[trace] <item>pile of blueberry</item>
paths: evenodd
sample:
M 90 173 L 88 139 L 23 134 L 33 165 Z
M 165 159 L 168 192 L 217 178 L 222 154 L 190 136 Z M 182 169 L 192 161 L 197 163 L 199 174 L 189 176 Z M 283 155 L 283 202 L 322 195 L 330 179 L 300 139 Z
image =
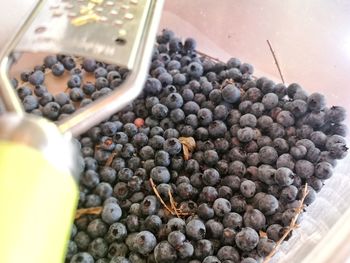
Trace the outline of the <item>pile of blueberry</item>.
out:
M 300 200 L 307 183 L 308 191 L 304 203 L 310 206 L 327 179 L 331 177 L 337 160 L 345 157 L 347 153 L 345 140 L 346 126 L 342 123 L 345 119 L 345 108 L 338 106 L 327 107 L 324 96 L 318 93 L 308 94 L 299 84 L 277 84 L 266 78 L 253 78 L 253 66 L 233 57 L 226 63 L 214 61 L 197 53 L 195 40 L 191 38 L 182 41 L 169 30 L 164 30 L 157 38 L 157 45 L 154 50 L 148 78 L 143 91 L 138 98 L 118 113 L 78 138 L 85 168 L 81 175 L 79 208 L 102 207 L 101 215 L 84 215 L 74 222 L 65 262 L 76 263 L 183 263 L 252 263 L 259 262 L 268 255 L 285 232 L 301 205 Z M 71 56 L 58 55 L 45 57 L 43 66 L 37 66 L 33 72 L 24 72 L 21 76 L 22 81 L 28 81 L 35 89 L 24 86 L 16 88 L 26 111 L 54 120 L 60 119 L 118 87 L 128 74 L 125 69 L 87 59 L 83 60 L 81 68 Z M 54 76 L 70 73 L 67 91 L 54 95 L 48 92 L 44 84 L 44 70 L 50 69 Z M 190 137 L 195 138 L 196 146 L 189 159 L 185 158 L 179 137 Z M 182 215 L 171 213 L 160 200 L 169 206 L 172 197 Z M 88 74 L 95 76 L 95 82 L 85 82 L 83 77 Z

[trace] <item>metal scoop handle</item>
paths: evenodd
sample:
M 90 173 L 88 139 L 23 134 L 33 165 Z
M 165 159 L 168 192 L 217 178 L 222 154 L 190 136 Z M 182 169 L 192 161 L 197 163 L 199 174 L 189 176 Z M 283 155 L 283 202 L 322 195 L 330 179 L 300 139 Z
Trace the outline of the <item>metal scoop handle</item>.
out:
M 35 40 L 30 41 L 30 35 L 33 35 L 33 31 L 40 29 L 39 25 L 44 23 L 43 18 L 40 14 L 48 8 L 42 0 L 37 5 L 30 16 L 16 35 L 4 50 L 0 58 L 0 93 L 6 110 L 12 112 L 23 114 L 23 110 L 20 102 L 17 97 L 9 79 L 8 74 L 9 68 L 13 61 L 13 52 L 17 51 L 21 52 L 26 51 L 49 51 L 49 47 L 53 47 L 53 52 L 69 53 L 75 55 L 80 55 L 92 57 L 105 62 L 116 64 L 126 67 L 130 70 L 130 74 L 123 84 L 107 96 L 99 99 L 76 112 L 57 124 L 62 132 L 70 132 L 75 136 L 87 131 L 91 127 L 106 119 L 138 96 L 142 89 L 146 77 L 161 14 L 163 4 L 164 0 L 140 0 L 143 4 L 144 12 L 139 14 L 139 19 L 135 19 L 134 24 L 120 30 L 129 30 L 131 35 L 125 34 L 119 30 L 113 38 L 109 37 L 115 47 L 112 52 L 111 42 L 106 43 L 106 49 L 100 48 L 91 48 L 93 43 L 98 47 L 102 47 L 103 43 L 100 38 L 101 33 L 97 36 L 86 39 L 89 31 L 96 32 L 100 31 L 110 34 L 113 30 L 117 31 L 114 24 L 95 23 L 78 26 L 73 25 L 66 19 L 66 32 L 62 32 L 63 36 L 59 38 L 61 45 L 43 42 L 39 38 Z M 76 35 L 73 41 L 67 40 L 67 46 L 63 39 L 70 35 L 74 36 L 81 30 L 82 42 L 86 42 L 84 47 L 78 49 L 72 44 L 77 42 Z M 129 45 L 126 49 L 114 43 L 115 38 L 123 36 L 127 42 L 123 44 Z M 120 56 L 121 52 L 127 52 L 128 56 Z M 48 33 L 48 36 L 54 37 L 54 35 Z M 63 24 L 61 27 L 57 26 L 62 31 Z M 108 42 L 108 39 L 101 39 Z M 35 46 L 35 42 L 40 43 Z M 93 0 L 93 2 L 98 1 L 102 0 Z M 134 29 L 134 33 L 130 32 Z

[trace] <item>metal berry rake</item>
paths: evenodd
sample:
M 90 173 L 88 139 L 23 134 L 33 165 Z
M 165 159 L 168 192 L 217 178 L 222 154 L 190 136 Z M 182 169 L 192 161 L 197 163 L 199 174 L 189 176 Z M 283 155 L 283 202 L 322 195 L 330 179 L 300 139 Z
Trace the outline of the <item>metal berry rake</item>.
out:
M 41 52 L 60 53 L 92 58 L 104 62 L 118 65 L 130 70 L 130 75 L 122 85 L 108 96 L 102 98 L 78 111 L 57 124 L 62 132 L 70 132 L 74 135 L 78 135 L 84 132 L 92 126 L 102 121 L 120 109 L 136 97 L 142 89 L 143 83 L 146 77 L 163 4 L 163 0 L 46 0 L 40 0 L 21 28 L 1 54 L 0 69 L 0 94 L 6 111 L 20 114 L 24 112 L 12 86 L 8 74 L 9 68 L 21 52 Z

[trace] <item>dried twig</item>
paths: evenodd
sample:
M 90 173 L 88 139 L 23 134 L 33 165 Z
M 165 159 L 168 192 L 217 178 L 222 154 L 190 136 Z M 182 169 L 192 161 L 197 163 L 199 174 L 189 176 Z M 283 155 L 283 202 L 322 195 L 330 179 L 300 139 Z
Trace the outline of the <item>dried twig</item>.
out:
M 88 215 L 97 215 L 101 214 L 102 210 L 102 207 L 93 207 L 89 208 L 85 208 L 79 209 L 76 211 L 75 219 L 79 219 L 81 216 Z
M 279 64 L 276 56 L 271 44 L 269 40 L 267 40 L 267 43 L 273 56 L 275 64 L 276 64 L 279 74 L 283 84 L 285 84 L 284 78 Z
M 161 203 L 166 209 L 167 210 L 172 214 L 174 213 L 171 208 L 169 208 L 161 197 L 157 189 L 155 184 L 154 183 L 152 178 L 150 178 L 150 183 L 153 190 L 155 194 L 158 198 Z
M 168 193 L 169 197 L 171 206 L 177 217 L 181 217 L 180 216 L 177 210 L 178 210 L 176 207 L 177 204 L 173 198 L 172 194 L 170 189 L 169 188 Z
M 300 205 L 297 209 L 296 207 L 296 214 L 292 219 L 290 224 L 287 228 L 287 229 L 281 238 L 281 239 L 277 241 L 275 246 L 268 256 L 266 256 L 263 262 L 263 263 L 267 263 L 270 262 L 270 261 L 275 254 L 282 243 L 293 230 L 299 226 L 296 223 L 297 220 L 302 212 L 304 208 L 304 201 L 309 191 L 308 192 L 308 187 L 307 182 L 304 187 L 304 191 L 302 196 Z
M 213 56 L 207 55 L 207 54 L 197 50 L 196 49 L 196 53 L 204 57 L 208 58 L 217 62 L 223 62 L 217 58 L 211 57 Z
M 175 215 L 180 218 L 181 216 L 185 216 L 189 215 L 189 213 L 183 212 L 181 208 L 176 208 L 177 204 L 173 197 L 170 188 L 168 192 L 169 196 L 170 204 L 171 207 L 168 206 L 164 201 L 160 195 L 152 178 L 150 178 L 150 183 L 153 190 L 155 194 L 161 203 L 164 207 L 170 214 L 175 216 Z

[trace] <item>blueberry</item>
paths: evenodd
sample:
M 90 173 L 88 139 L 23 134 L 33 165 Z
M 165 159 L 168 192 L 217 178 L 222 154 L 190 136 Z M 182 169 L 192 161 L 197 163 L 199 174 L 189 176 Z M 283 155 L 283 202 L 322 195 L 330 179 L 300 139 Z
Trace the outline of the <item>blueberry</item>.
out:
M 171 139 L 168 139 L 164 142 L 163 147 L 164 151 L 168 152 L 171 155 L 175 155 L 179 153 L 180 153 L 182 147 L 180 141 L 178 139 L 174 138 L 169 138 Z
M 74 112 L 76 111 L 74 110 L 76 110 L 74 105 L 70 103 L 66 104 L 62 106 L 60 112 L 61 110 L 61 114 L 63 113 L 70 114 Z
M 17 93 L 19 97 L 19 98 L 23 100 L 26 96 L 32 95 L 32 90 L 30 88 L 23 86 L 24 87 L 20 87 L 17 89 Z
M 48 92 L 46 87 L 43 85 L 36 85 L 34 89 L 34 93 L 37 97 L 41 97 L 44 93 Z
M 154 250 L 154 254 L 156 262 L 161 263 L 175 263 L 177 259 L 177 256 L 175 248 L 172 246 L 166 241 L 161 241 L 161 242 L 157 244 Z
M 170 174 L 167 168 L 162 166 L 155 166 L 151 171 L 150 175 L 153 180 L 158 183 L 168 183 L 170 179 Z
M 257 263 L 257 262 L 254 258 L 248 257 L 243 259 L 242 259 L 241 263 Z
M 220 175 L 217 170 L 213 168 L 209 168 L 204 171 L 202 178 L 204 184 L 207 185 L 213 186 L 219 183 L 220 179 Z
M 275 179 L 276 183 L 280 186 L 287 186 L 292 184 L 294 179 L 294 175 L 293 171 L 286 167 L 282 167 L 278 168 L 275 174 Z
M 308 108 L 312 111 L 318 111 L 324 109 L 326 105 L 325 96 L 319 93 L 313 93 L 311 94 L 310 94 L 307 100 Z
M 186 239 L 186 237 L 182 232 L 178 231 L 173 231 L 168 235 L 167 239 L 169 243 L 170 244 L 176 249 L 177 249 L 184 245 L 184 243 Z
M 187 68 L 187 73 L 193 78 L 199 78 L 203 73 L 203 67 L 200 63 L 196 62 L 193 62 L 189 64 Z
M 127 234 L 127 230 L 124 224 L 118 222 L 110 225 L 110 226 L 107 233 L 106 233 L 105 238 L 109 243 L 116 242 L 114 241 L 120 242 L 124 240 L 126 238 Z
M 109 224 L 110 224 L 114 223 L 118 221 L 122 215 L 122 212 L 120 206 L 117 204 L 109 203 L 111 204 L 106 204 L 103 208 L 101 216 L 103 221 L 104 221 Z
M 225 133 L 227 132 L 227 128 L 224 122 L 217 120 L 215 120 L 209 124 L 208 130 L 209 134 L 212 138 L 215 138 L 224 137 Z
M 296 175 L 302 177 L 300 178 L 306 179 L 310 177 L 314 174 L 314 165 L 310 162 L 306 160 L 302 159 L 303 160 L 298 160 L 295 164 L 295 171 Z
M 123 257 L 127 255 L 129 251 L 128 246 L 124 243 L 120 243 L 114 242 L 109 245 L 107 257 L 109 258 L 113 258 L 121 256 Z M 132 234 L 128 235 L 131 236 Z
M 127 183 L 123 182 L 117 182 L 119 183 L 115 184 L 113 191 L 113 194 L 119 198 L 120 200 L 124 200 L 128 197 L 129 193 L 129 189 L 127 185 Z
M 85 252 L 80 252 L 76 254 L 71 258 L 70 263 L 94 263 L 94 259 L 93 258 L 89 253 Z
M 259 158 L 262 163 L 267 164 L 274 164 L 276 161 L 278 157 L 278 153 L 277 152 L 273 147 L 269 146 L 263 146 L 259 151 Z
M 294 114 L 295 117 L 300 117 L 304 115 L 307 111 L 307 103 L 305 101 L 301 100 L 295 100 L 291 103 L 291 107 L 290 111 Z
M 49 56 L 45 56 L 43 63 L 44 62 L 45 67 L 50 68 L 55 64 L 58 62 L 57 57 L 56 55 L 47 55 Z
M 37 97 L 31 95 L 27 95 L 29 96 L 24 97 L 23 102 L 22 100 L 23 106 L 26 112 L 29 112 L 37 108 L 38 108 L 39 104 Z
M 166 101 L 166 106 L 170 109 L 174 109 L 182 107 L 183 103 L 183 99 L 181 95 L 178 93 L 172 93 L 168 95 Z
M 240 195 L 235 195 L 230 199 L 232 210 L 233 212 L 240 213 L 244 212 L 246 209 L 247 204 L 244 197 Z
M 288 227 L 293 219 L 296 215 L 297 213 L 295 209 L 294 208 L 290 208 L 290 209 L 285 210 L 282 215 L 281 222 L 282 220 L 282 225 L 286 227 Z M 297 221 L 298 224 L 300 220 L 300 216 Z
M 285 130 L 283 126 L 277 123 L 273 123 L 269 128 L 268 130 L 269 134 L 269 136 L 273 139 L 281 137 L 284 137 L 285 133 Z
M 76 243 L 73 241 L 69 241 L 67 250 L 66 255 L 66 259 L 68 259 L 68 260 L 72 258 L 78 251 L 78 249 Z
M 224 228 L 222 223 L 216 220 L 212 219 L 209 219 L 205 224 L 206 229 L 207 233 L 206 232 L 207 237 L 214 239 L 219 239 L 222 237 L 223 231 Z
M 328 179 L 332 176 L 333 170 L 333 168 L 331 164 L 326 162 L 321 162 L 315 165 L 315 171 L 314 175 L 318 178 L 323 180 Z
M 277 95 L 273 93 L 268 93 L 264 95 L 262 99 L 262 102 L 265 108 L 265 109 L 270 110 L 277 106 L 279 100 Z
M 60 111 L 60 105 L 58 103 L 54 102 L 49 102 L 42 108 L 43 116 L 51 120 L 56 120 L 59 115 Z
M 221 263 L 221 262 L 217 257 L 213 256 L 206 256 L 208 257 L 204 258 L 202 262 L 205 263 Z
M 293 114 L 289 111 L 283 111 L 279 112 L 276 118 L 277 123 L 278 123 L 285 127 L 289 127 L 293 125 L 294 125 L 295 120 Z
M 145 91 L 150 94 L 152 95 L 156 95 L 161 92 L 162 86 L 161 81 L 155 78 L 148 78 L 145 84 Z
M 135 149 L 133 145 L 129 143 L 126 143 L 123 147 L 121 151 L 121 156 L 124 158 L 131 158 L 135 152 Z
M 279 206 L 279 204 L 277 199 L 275 196 L 268 194 L 266 194 L 259 199 L 258 206 L 259 210 L 266 215 L 270 215 L 274 214 L 277 210 Z
M 241 228 L 243 223 L 243 220 L 241 215 L 235 212 L 232 212 L 225 214 L 222 221 L 225 228 L 226 227 L 231 228 L 237 230 Z
M 206 239 L 202 239 L 196 242 L 194 249 L 194 253 L 195 257 L 201 259 L 202 261 L 205 257 L 213 255 L 214 251 L 213 245 L 211 241 Z
M 163 73 L 161 73 L 158 77 L 158 79 L 162 86 L 165 87 L 168 85 L 171 85 L 173 81 L 173 78 L 169 73 L 165 72 Z
M 214 211 L 217 216 L 222 217 L 227 213 L 229 213 L 231 210 L 231 203 L 227 199 L 221 198 L 219 198 L 214 201 L 213 206 Z
M 216 164 L 219 160 L 219 156 L 217 152 L 214 150 L 208 150 L 204 152 L 204 160 L 207 165 L 212 166 Z
M 237 137 L 239 141 L 244 142 L 249 142 L 253 140 L 254 136 L 254 131 L 253 129 L 249 127 L 244 127 L 246 128 L 239 129 L 237 132 Z
M 203 203 L 198 206 L 197 213 L 199 216 L 201 218 L 205 220 L 209 219 L 214 217 L 214 210 L 207 204 L 205 203 Z
M 150 232 L 148 231 L 142 231 L 138 233 L 137 233 L 134 239 L 134 246 L 133 246 L 136 252 L 141 254 L 142 255 L 146 255 L 150 253 L 155 247 L 157 243 L 156 237 Z
M 174 138 L 178 138 L 180 134 L 179 133 L 176 129 L 172 128 L 167 129 L 165 130 L 163 135 L 164 139 Z
M 96 186 L 95 193 L 101 197 L 104 200 L 111 196 L 113 192 L 112 186 L 109 183 L 103 182 Z
M 211 111 L 209 109 L 203 108 L 204 109 L 200 109 L 197 113 L 197 116 L 199 124 L 203 126 L 207 126 L 211 123 L 213 119 L 213 115 Z
M 196 102 L 192 101 L 190 101 L 186 102 L 183 106 L 183 108 L 182 108 L 186 115 L 193 114 L 197 114 L 197 112 L 198 112 L 200 108 Z
M 105 260 L 107 261 L 100 262 L 102 263 L 106 262 L 107 263 L 107 262 L 112 263 L 130 263 L 130 262 L 127 258 L 120 256 L 116 256 L 110 259 L 112 260 L 109 261 Z M 95 261 L 97 262 L 95 263 L 101 263 L 99 262 Z
M 260 210 L 256 209 L 252 209 L 245 212 L 243 218 L 244 225 L 247 227 L 250 227 L 258 231 L 264 228 L 266 223 L 266 219 L 264 215 Z M 263 202 L 262 201 L 262 206 L 267 206 L 270 204 Z M 260 197 L 259 204 L 261 203 L 261 199 Z M 278 207 L 278 202 L 277 205 Z
M 272 118 L 266 115 L 262 115 L 264 116 L 259 117 L 257 122 L 259 127 L 262 129 L 266 129 L 270 128 L 270 127 L 273 123 L 273 122 Z
M 80 101 L 84 98 L 84 94 L 82 90 L 82 89 L 75 87 L 71 89 L 69 95 L 71 99 L 71 100 L 75 102 Z
M 53 75 L 59 77 L 57 76 L 62 76 L 64 73 L 65 69 L 62 63 L 58 62 L 56 63 L 53 65 L 52 64 L 51 70 Z
M 74 238 L 74 241 L 78 247 L 78 248 L 83 250 L 87 249 L 88 246 L 91 240 L 88 234 L 82 231 L 79 231 Z
M 227 102 L 232 103 L 236 103 L 240 98 L 241 94 L 239 89 L 233 84 L 227 84 L 222 90 L 222 98 Z
M 28 79 L 29 83 L 35 86 L 40 85 L 44 83 L 45 76 L 43 72 L 41 70 L 37 70 L 35 71 L 30 75 Z
M 259 237 L 256 231 L 253 229 L 249 227 L 245 227 L 238 233 L 237 234 L 235 240 L 237 247 L 244 251 L 250 251 L 254 249 L 258 244 L 259 240 Z
M 87 170 L 91 170 L 96 171 L 98 166 L 97 163 L 97 162 L 94 158 L 90 157 L 86 157 L 85 159 L 84 157 L 85 169 Z
M 76 64 L 73 58 L 69 56 L 65 56 L 61 62 L 66 70 L 70 70 L 74 68 L 75 68 Z
M 298 193 L 298 189 L 293 185 L 289 185 L 289 186 L 284 187 L 281 192 L 280 196 L 280 200 L 284 201 L 290 203 L 288 202 L 293 202 L 296 198 Z
M 223 262 L 227 262 L 225 261 L 231 260 L 234 262 L 238 262 L 240 257 L 240 256 L 236 248 L 232 246 L 223 246 L 218 250 L 217 255 L 218 259 L 222 261 Z
M 250 180 L 245 180 L 244 182 L 243 180 L 240 186 L 240 190 L 243 196 L 247 198 L 250 198 L 254 196 L 256 190 L 256 186 L 254 182 Z
M 206 233 L 206 229 L 204 224 L 201 220 L 195 219 L 193 219 L 189 221 L 186 226 L 186 235 L 189 239 L 196 240 L 200 240 L 204 237 Z
M 88 251 L 94 258 L 101 258 L 105 256 L 107 254 L 108 250 L 108 245 L 106 241 L 102 238 L 98 238 L 94 240 L 89 244 Z
M 158 209 L 159 205 L 156 197 L 152 195 L 149 195 L 148 197 L 147 195 L 141 203 L 141 207 L 140 208 L 143 215 L 150 215 L 155 214 Z
M 256 118 L 253 114 L 248 113 L 243 115 L 240 118 L 239 122 L 242 127 L 250 127 L 254 128 L 255 127 L 257 123 L 257 119 Z
M 337 123 L 343 122 L 346 118 L 346 111 L 344 107 L 338 106 L 332 106 L 332 107 L 326 110 L 326 112 L 325 119 L 332 122 Z
M 262 257 L 264 257 L 268 256 L 275 247 L 275 242 L 273 240 L 265 238 L 261 238 L 257 246 L 257 250 L 258 254 Z
M 161 104 L 157 104 L 152 107 L 152 113 L 154 117 L 158 119 L 162 119 L 166 117 L 168 113 L 168 109 L 165 105 Z
M 259 102 L 255 102 L 257 103 L 253 103 L 251 107 L 251 115 L 252 113 L 255 117 L 259 117 L 262 116 L 265 110 L 265 108 L 263 104 Z
M 295 146 L 291 147 L 290 152 L 291 156 L 295 159 L 298 160 L 304 158 L 307 153 L 307 149 L 306 147 L 302 145 L 297 145 L 299 146 Z
M 243 73 L 253 74 L 254 69 L 253 66 L 247 63 L 242 63 L 239 68 L 242 73 L 245 74 Z

